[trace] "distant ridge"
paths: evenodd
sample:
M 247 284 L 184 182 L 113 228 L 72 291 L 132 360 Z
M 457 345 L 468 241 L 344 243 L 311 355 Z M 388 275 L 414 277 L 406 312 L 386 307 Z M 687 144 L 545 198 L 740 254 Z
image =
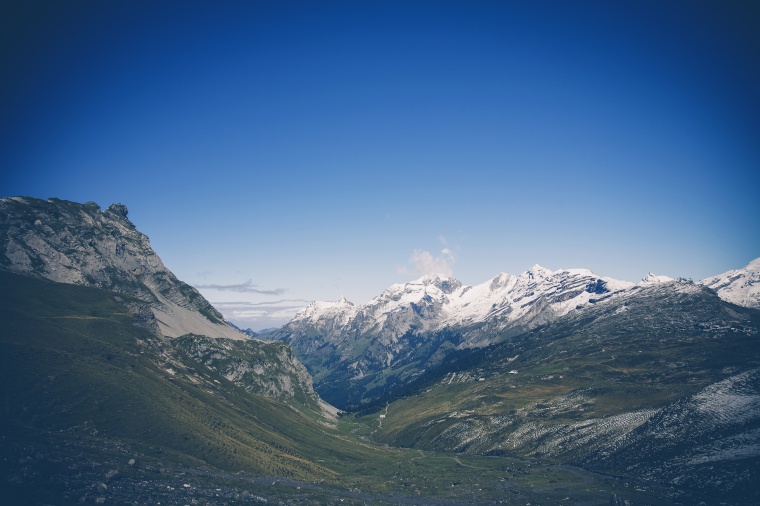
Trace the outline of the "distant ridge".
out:
M 760 308 L 760 258 L 756 258 L 743 268 L 728 271 L 722 274 L 704 279 L 701 283 L 713 289 L 725 300 L 746 307 Z
M 356 305 L 343 298 L 336 302 L 312 301 L 280 330 L 267 334 L 266 338 L 287 340 L 315 378 L 315 387 L 329 401 L 344 406 L 364 403 L 390 391 L 443 360 L 450 348 L 463 349 L 484 347 L 574 312 L 582 311 L 615 294 L 645 286 L 674 284 L 677 280 L 668 276 L 650 273 L 637 284 L 600 276 L 587 269 L 561 269 L 553 271 L 537 264 L 517 276 L 503 272 L 482 284 L 467 286 L 451 276 L 427 275 L 413 281 L 393 285 L 366 304 Z M 760 307 L 760 258 L 744 268 L 705 280 L 701 283 L 714 290 L 724 300 L 749 307 Z

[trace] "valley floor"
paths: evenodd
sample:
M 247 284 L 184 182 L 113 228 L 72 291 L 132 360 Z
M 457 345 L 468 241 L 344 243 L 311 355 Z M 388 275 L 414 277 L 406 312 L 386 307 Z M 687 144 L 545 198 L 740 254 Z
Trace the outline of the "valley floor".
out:
M 615 504 L 690 504 L 690 497 L 676 491 L 589 472 L 576 467 L 508 457 L 486 457 L 388 448 L 381 458 L 369 461 L 322 463 L 339 472 L 339 479 L 311 481 L 252 475 L 243 470 L 232 472 L 215 469 L 203 464 L 187 462 L 184 457 L 151 446 L 133 446 L 92 435 L 65 435 L 48 433 L 25 445 L 8 434 L 0 443 L 0 484 L 2 496 L 12 504 L 46 505 L 77 504 L 296 504 L 379 505 L 406 504 L 430 505 L 489 504 L 535 504 L 598 505 Z

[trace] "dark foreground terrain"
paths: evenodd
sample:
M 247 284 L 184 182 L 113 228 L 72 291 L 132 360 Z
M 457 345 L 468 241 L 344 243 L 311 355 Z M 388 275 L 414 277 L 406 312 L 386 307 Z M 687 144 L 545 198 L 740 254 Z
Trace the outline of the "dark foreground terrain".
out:
M 0 291 L 2 396 L 0 434 L 0 486 L 8 504 L 587 504 L 756 504 L 758 471 L 753 440 L 757 433 L 757 375 L 747 368 L 757 359 L 754 330 L 756 312 L 729 308 L 737 322 L 703 334 L 710 342 L 686 354 L 694 343 L 670 329 L 677 343 L 657 337 L 657 344 L 624 359 L 584 359 L 582 343 L 598 349 L 586 324 L 574 319 L 554 327 L 555 336 L 547 343 L 551 327 L 523 337 L 536 350 L 511 361 L 520 340 L 453 359 L 444 370 L 432 371 L 416 389 L 360 414 L 347 414 L 332 420 L 316 412 L 310 399 L 283 401 L 253 393 L 208 366 L 209 356 L 195 356 L 183 346 L 198 339 L 160 339 L 146 327 L 133 303 L 112 292 L 1 273 L 4 290 Z M 704 480 L 678 479 L 678 460 Z M 610 327 L 604 349 L 620 350 L 623 345 Z M 657 432 L 669 427 L 674 437 L 668 445 L 657 441 Z M 228 349 L 243 354 L 246 348 L 229 344 Z M 547 361 L 543 348 L 558 356 Z M 504 371 L 519 366 L 519 375 Z

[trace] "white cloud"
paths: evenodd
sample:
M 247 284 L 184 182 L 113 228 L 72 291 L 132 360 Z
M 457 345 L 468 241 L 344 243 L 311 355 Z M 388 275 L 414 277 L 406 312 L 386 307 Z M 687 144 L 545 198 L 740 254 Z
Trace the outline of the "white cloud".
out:
M 453 266 L 456 260 L 454 253 L 448 248 L 446 238 L 440 235 L 439 240 L 444 247 L 440 251 L 437 256 L 426 250 L 415 249 L 409 259 L 409 262 L 414 266 L 411 269 L 404 266 L 397 268 L 397 272 L 402 275 L 437 275 L 453 276 Z
M 264 328 L 279 327 L 287 323 L 295 316 L 296 312 L 304 307 L 308 301 L 300 299 L 292 299 L 290 300 L 278 300 L 260 303 L 242 301 L 228 302 L 212 302 L 213 306 L 222 313 L 226 320 L 231 322 L 242 328 L 252 328 L 257 331 Z

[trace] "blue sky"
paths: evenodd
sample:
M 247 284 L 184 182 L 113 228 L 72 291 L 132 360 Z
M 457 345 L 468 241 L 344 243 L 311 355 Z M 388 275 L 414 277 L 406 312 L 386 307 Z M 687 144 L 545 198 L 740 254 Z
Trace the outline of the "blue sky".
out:
M 171 270 L 201 291 L 235 322 L 255 329 L 284 323 L 296 308 L 313 299 L 365 302 L 392 283 L 406 281 L 432 270 L 450 273 L 469 285 L 482 282 L 502 271 L 517 274 L 538 263 L 552 269 L 586 267 L 600 275 L 635 281 L 648 272 L 699 279 L 744 265 L 760 254 L 760 9 L 747 2 L 163 2 L 7 2 L 0 14 L 0 165 L 0 194 L 127 204 L 131 218 Z

